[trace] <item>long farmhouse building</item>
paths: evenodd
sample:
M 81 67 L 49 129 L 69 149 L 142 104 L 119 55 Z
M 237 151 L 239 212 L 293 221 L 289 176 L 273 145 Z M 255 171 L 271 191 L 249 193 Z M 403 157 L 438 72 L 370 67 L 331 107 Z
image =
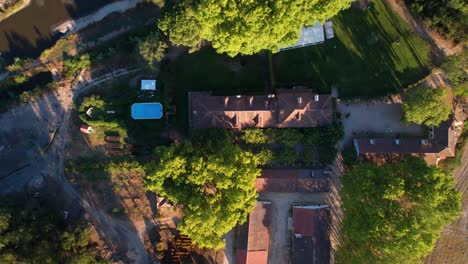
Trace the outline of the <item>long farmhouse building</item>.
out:
M 318 94 L 309 89 L 300 88 L 302 89 L 285 89 L 277 90 L 276 94 L 258 95 L 247 95 L 225 96 L 212 95 L 206 92 L 193 92 L 189 93 L 189 115 L 191 128 L 208 128 L 212 127 L 236 129 L 240 129 L 249 127 L 264 128 L 290 128 L 315 127 L 330 124 L 332 121 L 332 96 L 328 94 Z
M 399 155 L 404 154 L 418 156 L 422 158 L 430 165 L 437 165 L 440 160 L 455 156 L 456 146 L 458 139 L 462 132 L 463 122 L 453 119 L 449 119 L 441 124 L 437 127 L 429 127 L 427 136 L 418 138 L 412 137 L 383 137 L 357 138 L 353 140 L 353 143 L 358 156 L 381 155 Z

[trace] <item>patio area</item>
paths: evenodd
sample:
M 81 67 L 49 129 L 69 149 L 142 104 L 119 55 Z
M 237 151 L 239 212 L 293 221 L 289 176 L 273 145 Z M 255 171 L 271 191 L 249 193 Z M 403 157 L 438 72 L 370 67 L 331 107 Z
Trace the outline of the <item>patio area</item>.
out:
M 342 141 L 343 146 L 344 145 L 351 142 L 352 137 L 369 135 L 390 136 L 394 136 L 398 135 L 403 136 L 419 136 L 424 134 L 424 127 L 414 124 L 407 126 L 401 122 L 402 113 L 401 104 L 390 104 L 365 102 L 353 103 L 342 102 L 337 102 L 337 111 L 343 116 L 342 120 L 345 132 L 345 135 Z

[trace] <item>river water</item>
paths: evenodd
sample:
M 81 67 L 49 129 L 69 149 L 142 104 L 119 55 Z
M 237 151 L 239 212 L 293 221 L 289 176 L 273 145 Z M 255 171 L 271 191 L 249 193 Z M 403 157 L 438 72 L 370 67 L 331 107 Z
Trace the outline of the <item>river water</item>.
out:
M 35 58 L 45 49 L 51 47 L 60 36 L 58 35 L 52 35 L 51 30 L 53 26 L 70 19 L 76 19 L 97 10 L 104 5 L 118 1 L 116 0 L 31 0 L 31 4 L 4 20 L 0 22 L 0 51 L 4 59 L 10 61 L 15 57 L 28 57 Z

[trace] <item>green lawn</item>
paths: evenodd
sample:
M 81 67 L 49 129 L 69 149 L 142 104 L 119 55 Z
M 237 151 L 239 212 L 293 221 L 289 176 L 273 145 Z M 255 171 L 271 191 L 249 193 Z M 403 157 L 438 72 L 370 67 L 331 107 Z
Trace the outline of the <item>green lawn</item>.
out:
M 86 97 L 92 94 L 100 96 L 109 105 L 107 110 L 111 110 L 115 111 L 110 120 L 117 123 L 117 127 L 112 126 L 108 127 L 104 125 L 98 128 L 105 131 L 99 131 L 98 135 L 118 135 L 125 138 L 125 142 L 138 146 L 155 146 L 167 143 L 167 139 L 161 138 L 161 132 L 166 131 L 167 125 L 165 117 L 158 120 L 134 120 L 131 116 L 131 104 L 141 102 L 161 102 L 165 108 L 168 104 L 163 89 L 158 89 L 154 94 L 154 96 L 150 96 L 150 92 L 140 90 L 140 82 L 132 85 L 129 84 L 132 77 L 124 77 L 111 82 L 103 83 L 99 88 L 90 93 L 83 96 Z
M 410 31 L 409 26 L 382 1 L 374 1 L 371 9 L 363 12 L 353 8 L 343 11 L 333 19 L 335 38 L 318 45 L 290 50 L 281 52 L 273 56 L 273 65 L 275 73 L 276 86 L 280 87 L 303 84 L 317 89 L 322 92 L 329 92 L 331 86 L 338 85 L 340 92 L 340 97 L 375 97 L 397 92 L 402 88 L 424 77 L 428 72 L 430 61 L 430 48 L 420 37 Z
M 182 55 L 173 62 L 168 62 L 161 66 L 161 70 L 159 78 L 164 85 L 164 89 L 168 92 L 170 97 L 175 99 L 172 103 L 177 105 L 177 122 L 180 128 L 187 129 L 188 91 L 207 91 L 222 95 L 247 94 L 263 93 L 267 92 L 269 87 L 267 69 L 267 62 L 266 57 L 261 55 L 230 58 L 226 55 L 218 54 L 211 48 L 205 48 L 197 52 L 189 54 L 187 53 Z

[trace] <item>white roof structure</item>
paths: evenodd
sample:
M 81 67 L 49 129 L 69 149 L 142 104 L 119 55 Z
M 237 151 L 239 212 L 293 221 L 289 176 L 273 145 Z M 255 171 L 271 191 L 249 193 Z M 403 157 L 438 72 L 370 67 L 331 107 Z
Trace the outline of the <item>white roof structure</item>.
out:
M 281 48 L 279 49 L 281 50 L 285 50 L 289 49 L 302 47 L 316 44 L 321 43 L 326 40 L 325 39 L 325 35 L 324 28 L 320 22 L 316 22 L 314 25 L 302 28 L 299 39 L 294 45 Z
M 152 91 L 156 90 L 156 80 L 141 80 L 141 90 L 154 90 Z
M 334 37 L 334 33 L 332 21 L 330 20 L 329 20 L 325 22 L 324 27 L 325 31 L 325 35 L 326 39 L 330 39 Z
M 334 34 L 333 25 L 331 20 L 327 20 L 323 26 L 320 22 L 316 22 L 314 25 L 306 27 L 302 27 L 299 40 L 294 44 L 295 45 L 280 48 L 281 51 L 290 49 L 303 47 L 317 44 L 321 43 L 325 41 L 325 39 L 329 39 L 334 38 Z

